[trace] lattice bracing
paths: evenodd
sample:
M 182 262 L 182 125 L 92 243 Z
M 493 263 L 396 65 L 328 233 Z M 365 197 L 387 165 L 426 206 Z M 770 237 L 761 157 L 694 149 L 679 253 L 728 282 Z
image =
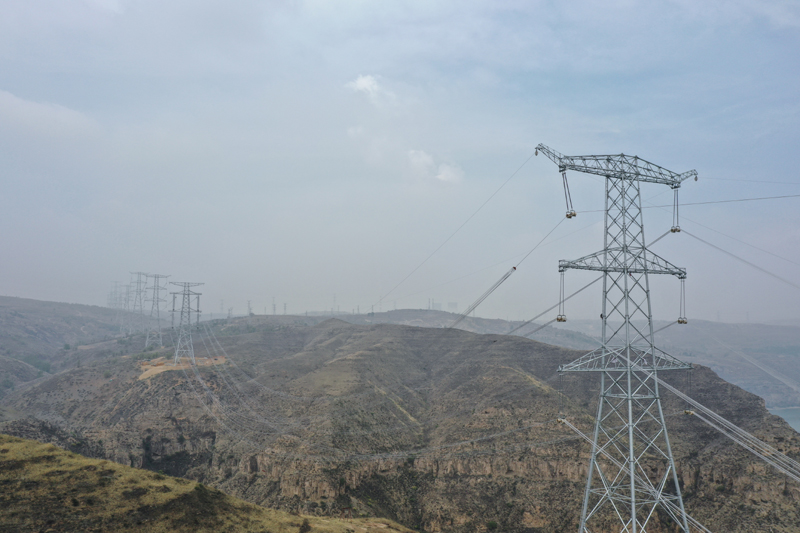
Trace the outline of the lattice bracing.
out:
M 597 252 L 575 260 L 559 260 L 559 270 L 571 269 L 590 270 L 606 272 L 618 272 L 660 274 L 670 274 L 682 279 L 686 277 L 686 270 L 676 266 L 655 254 L 651 252 L 646 257 L 643 249 L 636 250 L 619 248 Z M 630 261 L 625 265 L 624 257 L 631 257 Z
M 689 533 L 689 520 L 685 512 L 661 405 L 657 375 L 659 371 L 687 369 L 692 367 L 654 346 L 649 274 L 669 274 L 685 280 L 686 270 L 651 252 L 646 245 L 640 193 L 641 182 L 663 184 L 677 189 L 684 180 L 697 175 L 695 171 L 678 174 L 634 156 L 618 155 L 592 156 L 565 156 L 543 145 L 536 148 L 557 164 L 561 173 L 571 170 L 604 176 L 606 188 L 605 201 L 605 234 L 603 250 L 577 259 L 559 261 L 559 270 L 590 270 L 603 272 L 601 347 L 560 368 L 560 372 L 600 372 L 600 394 L 593 436 L 589 470 L 581 515 L 580 532 L 590 531 L 593 522 L 616 516 L 620 533 L 645 533 L 656 515 L 669 517 L 684 533 Z
M 559 367 L 560 372 L 584 372 L 617 371 L 626 370 L 628 365 L 626 354 L 630 353 L 635 365 L 644 368 L 658 371 L 669 370 L 690 370 L 692 366 L 657 348 L 652 351 L 631 346 L 629 351 L 626 346 L 620 346 L 612 347 L 606 346 L 597 349 L 568 364 Z
M 566 156 L 540 143 L 536 149 L 557 164 L 560 171 L 572 170 L 580 172 L 598 175 L 612 179 L 636 180 L 646 182 L 664 184 L 676 188 L 687 179 L 697 177 L 697 171 L 691 170 L 680 174 L 666 169 L 635 156 L 629 156 L 624 154 L 604 155 Z
M 171 282 L 171 284 L 182 287 L 181 291 L 173 292 L 173 307 L 172 312 L 174 317 L 178 315 L 179 319 L 177 339 L 175 347 L 174 365 L 177 365 L 184 358 L 188 359 L 193 366 L 196 362 L 193 349 L 192 334 L 192 316 L 194 315 L 196 324 L 199 324 L 200 309 L 199 308 L 199 297 L 201 293 L 195 292 L 192 288 L 202 285 L 202 283 L 180 282 Z M 176 301 L 179 296 L 181 300 L 181 305 L 180 310 L 176 309 Z
M 146 301 L 151 304 L 150 316 L 145 344 L 145 349 L 154 346 L 163 347 L 163 342 L 161 318 L 161 312 L 162 306 L 167 300 L 161 296 L 167 292 L 167 287 L 164 283 L 169 276 L 157 274 L 148 274 L 148 278 L 153 280 L 149 285 L 150 294 Z

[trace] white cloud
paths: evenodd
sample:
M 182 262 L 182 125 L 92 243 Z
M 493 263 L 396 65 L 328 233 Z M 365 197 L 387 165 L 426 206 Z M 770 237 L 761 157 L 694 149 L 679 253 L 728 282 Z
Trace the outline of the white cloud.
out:
M 53 138 L 71 138 L 88 134 L 96 131 L 98 127 L 97 123 L 82 113 L 57 104 L 35 102 L 21 98 L 9 92 L 0 90 L 0 132 L 10 133 L 16 136 L 21 134 Z
M 363 92 L 370 96 L 378 94 L 380 90 L 377 80 L 371 75 L 362 75 L 345 85 L 347 87 L 358 92 Z
M 452 183 L 457 183 L 461 182 L 464 176 L 463 170 L 459 167 L 454 165 L 443 163 L 437 164 L 433 156 L 421 150 L 409 150 L 407 155 L 410 168 L 413 176 L 422 179 L 435 179 L 443 182 Z
M 421 150 L 409 150 L 408 155 L 409 163 L 413 173 L 419 177 L 429 177 L 435 167 L 435 164 L 432 156 Z
M 459 183 L 463 178 L 464 174 L 463 170 L 458 167 L 445 164 L 440 164 L 435 178 L 442 181 L 452 183 Z
M 347 83 L 345 87 L 357 92 L 365 94 L 373 105 L 380 107 L 388 105 L 394 105 L 396 102 L 396 97 L 394 93 L 382 87 L 375 76 L 369 75 L 360 75 L 354 80 Z

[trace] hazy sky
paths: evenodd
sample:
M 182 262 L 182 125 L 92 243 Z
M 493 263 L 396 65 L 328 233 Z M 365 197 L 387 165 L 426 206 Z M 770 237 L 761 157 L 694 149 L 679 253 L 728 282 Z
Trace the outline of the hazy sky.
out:
M 683 203 L 800 193 L 797 162 L 800 120 L 800 2 L 770 0 L 565 2 L 537 1 L 408 1 L 6 0 L 0 4 L 0 246 L 0 294 L 103 305 L 113 280 L 127 282 L 130 270 L 170 274 L 175 281 L 204 281 L 203 310 L 219 314 L 221 299 L 238 313 L 286 302 L 290 313 L 332 308 L 366 310 L 399 283 L 476 210 L 543 142 L 565 154 L 629 153 L 680 172 L 695 168 L 701 176 L 680 191 Z M 427 307 L 428 299 L 468 306 L 564 217 L 563 193 L 556 166 L 541 155 L 533 159 L 444 247 L 384 300 L 382 309 Z M 800 291 L 681 234 L 668 236 L 652 249 L 687 270 L 688 316 L 730 321 L 800 319 Z M 800 286 L 800 198 L 684 207 L 681 227 Z M 564 223 L 476 313 L 485 316 L 529 318 L 558 298 L 558 259 L 576 258 L 602 248 L 602 214 L 583 213 Z M 603 189 L 599 179 L 574 173 L 569 178 L 577 211 L 602 209 Z M 656 318 L 677 318 L 677 279 L 654 281 Z M 670 210 L 646 210 L 647 234 L 651 241 L 671 226 Z M 597 316 L 599 288 L 567 307 L 568 316 Z M 656 206 L 672 203 L 668 187 L 644 186 L 643 196 Z M 567 291 L 592 280 L 591 273 L 569 272 Z M 763 252 L 716 233 L 712 229 L 759 247 Z

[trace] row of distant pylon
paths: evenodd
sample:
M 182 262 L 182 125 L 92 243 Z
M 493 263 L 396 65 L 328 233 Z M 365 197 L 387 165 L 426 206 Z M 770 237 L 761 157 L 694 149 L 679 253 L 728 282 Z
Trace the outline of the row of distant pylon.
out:
M 117 310 L 115 319 L 120 329 L 120 333 L 127 335 L 146 332 L 144 350 L 153 347 L 163 348 L 163 334 L 162 315 L 169 284 L 181 287 L 179 291 L 169 292 L 173 295 L 171 329 L 176 330 L 176 317 L 178 318 L 176 348 L 174 362 L 178 363 L 184 357 L 195 363 L 191 337 L 192 319 L 198 326 L 200 317 L 199 293 L 192 289 L 203 283 L 185 282 L 168 282 L 169 275 L 153 274 L 142 272 L 131 272 L 131 281 L 124 285 L 119 282 L 114 282 L 114 286 L 108 296 L 108 307 Z M 176 306 L 178 297 L 182 298 L 180 307 Z

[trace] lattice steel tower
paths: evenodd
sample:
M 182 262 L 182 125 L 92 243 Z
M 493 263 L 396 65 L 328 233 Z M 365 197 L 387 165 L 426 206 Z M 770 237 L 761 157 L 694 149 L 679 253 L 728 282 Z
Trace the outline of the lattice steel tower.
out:
M 124 290 L 121 294 L 121 307 L 122 311 L 120 315 L 120 333 L 127 335 L 133 333 L 133 327 L 130 314 L 133 298 L 133 292 L 131 284 L 129 283 L 124 286 Z
M 656 375 L 660 371 L 692 368 L 654 346 L 649 279 L 650 274 L 671 274 L 682 280 L 686 277 L 685 269 L 676 267 L 646 248 L 640 191 L 641 182 L 666 185 L 677 191 L 683 181 L 698 174 L 694 170 L 678 174 L 638 158 L 624 155 L 565 156 L 543 145 L 536 148 L 558 165 L 564 179 L 568 218 L 575 216 L 566 184 L 566 170 L 571 170 L 605 177 L 605 243 L 603 250 L 572 261 L 559 261 L 560 273 L 570 269 L 591 270 L 603 273 L 602 319 L 602 346 L 573 362 L 559 368 L 560 372 L 600 372 L 600 389 L 588 475 L 582 507 L 579 533 L 589 532 L 592 526 L 628 533 L 645 533 L 655 514 L 671 518 L 684 533 L 690 532 L 665 422 Z
M 160 316 L 162 304 L 167 301 L 161 295 L 167 292 L 166 280 L 170 276 L 157 274 L 150 274 L 147 276 L 153 280 L 148 289 L 151 289 L 150 296 L 145 300 L 151 304 L 150 316 L 148 326 L 145 348 L 146 349 L 152 345 L 154 346 L 163 347 L 163 341 L 161 325 L 161 316 Z
M 195 359 L 191 334 L 192 324 L 192 314 L 195 314 L 195 326 L 199 325 L 200 310 L 199 307 L 199 296 L 202 294 L 192 290 L 193 287 L 203 285 L 202 283 L 182 282 L 171 282 L 171 284 L 181 287 L 180 291 L 172 292 L 173 298 L 173 305 L 172 309 L 173 317 L 173 329 L 174 327 L 174 316 L 179 313 L 178 333 L 173 364 L 177 365 L 182 358 L 188 358 L 193 366 L 195 364 Z M 176 299 L 180 295 L 181 301 L 181 307 L 179 312 L 176 308 Z M 192 301 L 194 297 L 194 305 Z
M 136 331 L 146 331 L 147 327 L 147 318 L 144 312 L 144 305 L 147 295 L 147 282 L 148 274 L 144 272 L 132 272 L 131 274 L 133 277 L 131 284 L 132 288 L 132 296 L 131 311 L 135 316 L 131 316 L 131 324 L 130 328 L 131 332 Z

